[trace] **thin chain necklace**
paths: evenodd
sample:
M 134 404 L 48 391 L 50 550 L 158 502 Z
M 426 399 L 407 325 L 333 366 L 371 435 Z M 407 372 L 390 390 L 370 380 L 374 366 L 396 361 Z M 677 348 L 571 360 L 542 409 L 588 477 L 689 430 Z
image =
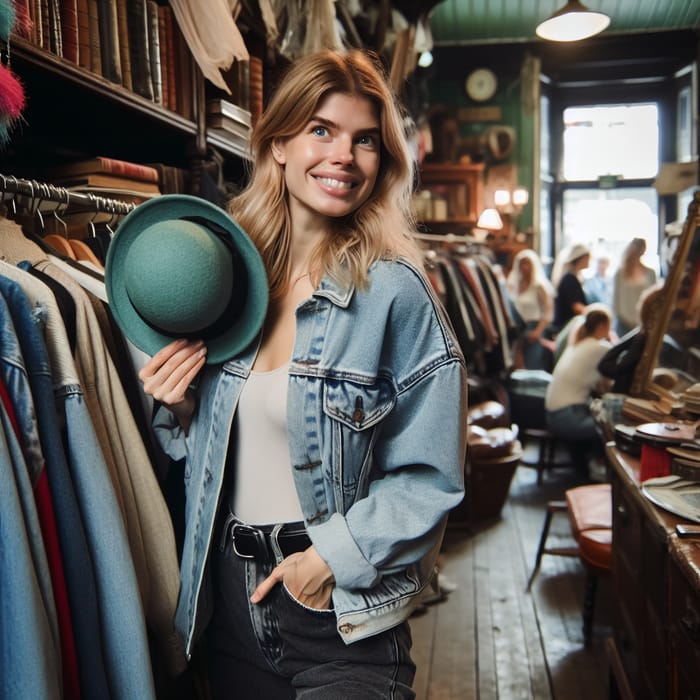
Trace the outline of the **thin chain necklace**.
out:
M 299 281 L 310 275 L 310 272 L 307 272 L 302 275 L 298 277 L 293 281 L 291 285 L 292 287 L 296 285 Z

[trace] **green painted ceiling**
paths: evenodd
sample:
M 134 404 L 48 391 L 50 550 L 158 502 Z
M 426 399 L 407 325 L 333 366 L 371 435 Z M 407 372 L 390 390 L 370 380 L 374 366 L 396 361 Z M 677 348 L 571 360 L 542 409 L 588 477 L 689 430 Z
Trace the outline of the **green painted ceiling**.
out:
M 535 26 L 564 5 L 566 0 L 442 0 L 430 13 L 430 25 L 435 46 L 477 43 L 527 41 L 536 40 Z M 700 0 L 583 0 L 584 5 L 590 9 L 603 12 L 611 16 L 611 24 L 602 34 L 634 33 L 692 28 L 700 30 Z

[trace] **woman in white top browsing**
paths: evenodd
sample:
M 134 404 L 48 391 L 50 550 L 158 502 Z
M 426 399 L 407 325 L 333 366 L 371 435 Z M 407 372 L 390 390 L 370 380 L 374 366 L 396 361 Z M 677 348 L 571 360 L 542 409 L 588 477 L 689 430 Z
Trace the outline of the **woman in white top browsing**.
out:
M 551 351 L 541 342 L 545 337 L 544 333 L 552 319 L 554 290 L 545 274 L 538 255 L 532 249 L 526 249 L 519 252 L 514 258 L 512 268 L 507 280 L 507 292 L 521 322 L 521 331 L 516 341 L 516 355 L 522 357 L 521 363 L 524 368 L 549 370 L 551 366 Z

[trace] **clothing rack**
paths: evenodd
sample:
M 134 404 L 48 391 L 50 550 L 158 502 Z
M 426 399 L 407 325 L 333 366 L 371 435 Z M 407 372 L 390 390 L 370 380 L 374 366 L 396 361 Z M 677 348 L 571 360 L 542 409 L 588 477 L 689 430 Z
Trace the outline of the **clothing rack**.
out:
M 76 192 L 66 188 L 33 180 L 18 178 L 13 175 L 0 174 L 0 203 L 11 202 L 18 202 L 24 208 L 34 213 L 43 209 L 51 211 L 60 208 L 64 211 L 69 208 L 98 213 L 109 213 L 116 217 L 125 215 L 135 208 L 135 204 L 90 193 Z M 44 207 L 47 203 L 56 205 Z
M 414 233 L 413 237 L 421 241 L 432 242 L 459 243 L 476 244 L 481 242 L 472 236 L 466 235 L 461 235 L 449 233 L 445 234 Z

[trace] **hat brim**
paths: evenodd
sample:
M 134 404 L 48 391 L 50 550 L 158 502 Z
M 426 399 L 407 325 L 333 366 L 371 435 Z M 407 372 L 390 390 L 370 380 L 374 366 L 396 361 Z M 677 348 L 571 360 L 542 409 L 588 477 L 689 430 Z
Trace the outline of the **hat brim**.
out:
M 564 264 L 571 264 L 587 255 L 590 255 L 590 250 L 584 247 L 580 247 L 572 250 L 567 257 Z
M 266 273 L 261 257 L 249 237 L 223 209 L 203 199 L 188 195 L 161 195 L 139 205 L 123 219 L 109 245 L 105 266 L 105 285 L 111 312 L 123 333 L 136 347 L 151 355 L 180 336 L 168 335 L 148 324 L 141 316 L 131 302 L 124 281 L 124 273 L 130 247 L 143 230 L 158 222 L 187 217 L 201 217 L 213 222 L 228 232 L 247 270 L 248 282 L 247 299 L 238 316 L 227 329 L 217 336 L 207 340 L 207 364 L 216 364 L 231 358 L 247 347 L 258 334 L 262 326 L 267 310 L 269 294 Z

